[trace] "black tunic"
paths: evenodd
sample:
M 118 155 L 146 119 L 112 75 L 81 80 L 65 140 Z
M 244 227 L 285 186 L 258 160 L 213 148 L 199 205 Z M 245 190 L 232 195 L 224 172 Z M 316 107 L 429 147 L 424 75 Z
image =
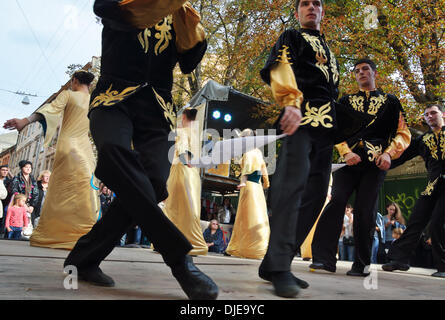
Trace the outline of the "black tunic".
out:
M 361 156 L 361 158 L 373 162 L 376 156 L 384 152 L 396 135 L 400 115 L 405 115 L 399 100 L 393 95 L 385 93 L 379 89 L 371 92 L 360 91 L 355 94 L 343 96 L 338 102 L 350 109 L 370 116 L 370 121 L 362 127 L 359 132 L 346 140 L 348 146 Z
M 183 53 L 178 52 L 176 46 L 176 34 L 173 26 L 171 14 L 152 27 L 144 29 L 136 29 L 126 23 L 118 6 L 118 1 L 108 0 L 96 0 L 94 7 L 95 13 L 102 18 L 103 27 L 102 38 L 101 76 L 91 96 L 90 108 L 103 107 L 108 107 L 124 100 L 139 91 L 149 95 L 155 94 L 164 112 L 167 121 L 173 126 L 175 109 L 173 110 L 171 95 L 173 80 L 173 70 L 178 62 L 182 72 L 186 74 L 192 72 L 202 59 L 207 47 L 206 41 L 199 42 L 191 49 Z
M 328 46 L 324 37 L 318 30 L 303 29 L 298 30 L 290 29 L 283 32 L 275 44 L 265 65 L 260 73 L 262 78 L 267 84 L 271 85 L 270 71 L 273 66 L 282 61 L 284 53 L 286 54 L 296 81 L 298 88 L 303 94 L 304 99 L 301 104 L 302 120 L 300 127 L 308 129 L 314 133 L 336 132 L 335 143 L 341 142 L 358 131 L 363 124 L 370 119 L 367 115 L 348 110 L 336 103 L 338 97 L 339 73 L 338 63 L 334 55 Z
M 425 190 L 422 194 L 427 196 L 432 194 L 433 191 L 439 180 L 445 178 L 445 125 L 437 135 L 431 131 L 431 130 L 411 141 L 411 143 L 399 159 L 393 161 L 391 167 L 392 169 L 417 156 L 421 156 L 425 162 L 425 165 L 428 172 L 428 184 Z

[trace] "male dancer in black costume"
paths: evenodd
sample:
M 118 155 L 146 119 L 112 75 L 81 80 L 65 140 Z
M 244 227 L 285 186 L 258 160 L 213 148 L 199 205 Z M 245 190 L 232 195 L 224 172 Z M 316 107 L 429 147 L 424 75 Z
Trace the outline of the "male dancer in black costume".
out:
M 80 279 L 104 286 L 114 286 L 114 281 L 102 272 L 99 266 L 128 228 L 137 224 L 160 253 L 184 291 L 190 299 L 216 299 L 218 292 L 216 284 L 196 267 L 188 253 L 192 247 L 185 237 L 163 213 L 157 204 L 167 198 L 166 183 L 170 167 L 168 152 L 172 144 L 168 139 L 169 132 L 174 128 L 176 115 L 171 100 L 173 69 L 178 61 L 183 73 L 191 73 L 201 60 L 206 50 L 206 42 L 199 16 L 190 4 L 182 0 L 95 0 L 94 12 L 103 19 L 101 76 L 91 97 L 90 129 L 98 151 L 98 162 L 95 175 L 115 192 L 117 197 L 104 217 L 95 224 L 90 232 L 79 239 L 63 265 L 76 265 Z
M 390 262 L 382 266 L 382 270 L 389 271 L 400 270 L 405 271 L 409 269 L 409 258 L 417 245 L 423 231 L 429 222 L 430 224 L 431 240 L 433 257 L 438 271 L 431 275 L 435 277 L 445 278 L 445 144 L 444 107 L 438 104 L 434 104 L 425 108 L 424 114 L 424 118 L 431 130 L 413 140 L 408 148 L 401 157 L 392 163 L 392 168 L 398 166 L 415 157 L 420 155 L 424 160 L 428 173 L 428 184 L 424 192 L 422 192 L 411 215 L 406 229 L 400 238 L 393 242 L 388 254 Z
M 324 14 L 321 0 L 296 0 L 296 16 L 302 29 L 297 30 L 293 29 L 283 32 L 274 46 L 264 67 L 261 71 L 261 77 L 271 88 L 275 99 L 283 110 L 278 122 L 283 132 L 287 134 L 280 151 L 277 168 L 271 184 L 271 207 L 272 211 L 270 240 L 268 249 L 259 269 L 259 276 L 268 281 L 272 281 L 276 294 L 285 297 L 293 297 L 297 295 L 300 287 L 305 288 L 308 284 L 292 275 L 290 268 L 293 257 L 307 235 L 321 210 L 326 198 L 330 176 L 334 141 L 343 141 L 340 135 L 349 135 L 344 128 L 348 127 L 349 134 L 359 127 L 360 121 L 349 121 L 346 126 L 338 127 L 339 121 L 343 125 L 348 115 L 340 112 L 336 105 L 339 77 L 337 61 L 320 32 L 320 24 Z
M 372 242 L 375 229 L 375 206 L 380 188 L 383 182 L 392 160 L 397 159 L 410 144 L 411 135 L 404 119 L 402 106 L 396 97 L 378 90 L 375 85 L 376 71 L 376 66 L 372 60 L 366 59 L 360 59 L 355 64 L 354 69 L 355 77 L 360 89 L 358 93 L 342 97 L 339 102 L 353 110 L 370 115 L 373 119 L 357 134 L 336 146 L 341 156 L 345 159 L 347 166 L 333 173 L 332 198 L 324 210 L 317 225 L 312 243 L 313 262 L 309 267 L 315 269 L 323 269 L 331 272 L 335 272 L 337 246 L 342 228 L 345 208 L 352 193 L 356 190 L 353 231 L 355 251 L 354 260 L 351 270 L 346 273 L 351 276 L 365 276 L 369 274 L 365 268 L 370 265 Z

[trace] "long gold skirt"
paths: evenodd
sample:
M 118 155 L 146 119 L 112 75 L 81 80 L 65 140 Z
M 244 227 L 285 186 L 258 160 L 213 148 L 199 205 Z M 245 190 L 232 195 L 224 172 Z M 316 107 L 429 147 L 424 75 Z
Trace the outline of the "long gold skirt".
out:
M 71 139 L 59 138 L 53 170 L 50 178 L 49 185 L 39 221 L 30 238 L 30 245 L 32 246 L 62 249 L 72 249 L 80 237 L 89 232 L 98 219 L 97 214 L 100 206 L 98 194 L 92 187 L 90 183 L 94 168 L 94 158 L 91 145 L 86 134 L 84 139 Z
M 207 255 L 208 248 L 204 239 L 200 223 L 201 203 L 201 182 L 198 168 L 190 168 L 182 164 L 172 165 L 167 183 L 168 197 L 165 202 L 164 212 L 167 216 L 184 235 L 194 248 L 189 253 L 189 255 Z
M 239 199 L 236 217 L 230 241 L 226 251 L 229 255 L 245 258 L 258 259 L 262 259 L 266 253 L 268 245 L 270 233 L 269 221 L 267 213 L 267 207 L 263 189 L 261 184 L 249 181 L 247 181 L 246 186 L 241 189 Z

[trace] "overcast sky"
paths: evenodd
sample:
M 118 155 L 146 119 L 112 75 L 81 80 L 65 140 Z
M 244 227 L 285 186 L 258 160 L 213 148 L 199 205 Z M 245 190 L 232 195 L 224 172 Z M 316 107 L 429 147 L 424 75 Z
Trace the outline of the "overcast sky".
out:
M 20 118 L 28 116 L 37 108 L 52 94 L 70 79 L 65 73 L 67 66 L 74 63 L 83 65 L 89 62 L 93 56 L 101 56 L 101 34 L 102 26 L 97 24 L 92 8 L 94 0 L 47 0 L 43 1 L 29 0 L 0 0 L 0 41 L 1 45 L 0 56 L 0 134 L 8 131 L 2 128 L 5 121 L 11 118 Z M 25 92 L 38 95 L 38 97 L 29 97 L 30 101 L 29 106 L 21 103 L 24 97 L 4 90 Z

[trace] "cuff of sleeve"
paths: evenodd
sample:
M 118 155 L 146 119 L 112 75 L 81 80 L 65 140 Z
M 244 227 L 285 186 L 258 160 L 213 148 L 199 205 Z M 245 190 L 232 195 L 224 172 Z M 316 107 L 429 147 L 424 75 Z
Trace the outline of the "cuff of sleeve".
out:
M 284 97 L 283 96 L 281 102 L 282 106 L 291 106 L 295 107 L 299 109 L 301 108 L 301 103 L 300 99 L 297 98 L 292 94 L 289 95 Z
M 352 151 L 349 147 L 347 143 L 348 142 L 342 142 L 342 143 L 335 145 L 341 157 L 343 157 L 348 153 L 352 152 Z
M 394 160 L 395 159 L 397 154 L 396 150 L 393 149 L 389 147 L 384 151 L 384 153 L 388 153 L 390 156 L 391 160 Z

